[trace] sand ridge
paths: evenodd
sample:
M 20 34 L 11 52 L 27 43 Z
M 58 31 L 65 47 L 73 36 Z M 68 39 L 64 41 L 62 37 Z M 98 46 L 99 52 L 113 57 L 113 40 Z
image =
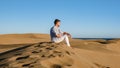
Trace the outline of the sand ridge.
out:
M 19 50 L 13 51 L 10 53 L 3 55 L 0 56 L 1 60 L 0 58 L 0 68 L 25 68 L 23 67 L 28 68 L 80 68 L 78 67 L 87 68 L 110 68 L 110 67 L 98 64 L 99 63 L 92 63 L 84 58 L 85 57 L 81 57 L 77 54 L 78 53 L 74 51 L 74 48 L 71 48 L 67 46 L 63 43 L 57 43 L 59 44 L 48 42 L 42 42 L 40 43 L 32 44 L 32 45 L 26 48 L 21 49 Z

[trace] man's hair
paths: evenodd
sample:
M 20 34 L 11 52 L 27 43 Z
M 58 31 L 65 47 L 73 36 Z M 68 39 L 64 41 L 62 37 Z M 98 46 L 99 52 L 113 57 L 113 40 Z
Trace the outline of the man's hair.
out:
M 54 21 L 54 25 L 58 24 L 56 23 L 61 21 L 59 19 L 55 19 Z

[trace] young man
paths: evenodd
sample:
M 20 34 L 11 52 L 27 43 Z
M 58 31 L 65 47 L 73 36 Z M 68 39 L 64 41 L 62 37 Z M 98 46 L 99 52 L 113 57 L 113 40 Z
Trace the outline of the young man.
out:
M 68 47 L 69 46 L 70 48 L 70 44 L 69 41 L 68 36 L 71 37 L 71 35 L 69 33 L 65 32 L 63 32 L 59 29 L 60 25 L 60 20 L 59 19 L 55 19 L 54 24 L 54 25 L 50 30 L 51 41 L 57 43 L 59 43 L 63 41 L 64 39 Z

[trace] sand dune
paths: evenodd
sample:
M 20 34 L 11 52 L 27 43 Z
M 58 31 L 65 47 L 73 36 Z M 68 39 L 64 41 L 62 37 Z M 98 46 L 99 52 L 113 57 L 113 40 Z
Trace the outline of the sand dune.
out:
M 0 44 L 23 44 L 30 43 L 34 43 L 42 41 L 49 41 L 49 37 L 50 38 L 48 34 L 6 34 L 4 35 L 0 35 Z
M 66 46 L 64 42 L 56 44 L 54 43 L 49 42 L 50 38 L 49 35 L 45 34 L 12 34 L 8 35 L 1 35 L 0 38 L 0 46 L 1 50 L 0 57 L 0 68 L 120 68 L 120 64 L 119 66 L 120 60 L 120 40 L 112 40 L 108 41 L 102 40 L 86 40 L 70 39 L 70 40 L 72 47 L 72 48 Z M 4 49 L 6 50 L 3 50 Z
M 25 68 L 23 67 L 31 68 L 29 67 L 34 68 L 79 68 L 77 67 L 84 68 L 108 68 L 110 67 L 106 65 L 102 65 L 94 61 L 95 62 L 90 62 L 93 60 L 88 59 L 88 57 L 86 58 L 82 56 L 83 55 L 78 53 L 80 52 L 76 49 L 68 47 L 63 43 L 56 44 L 54 43 L 49 43 L 45 42 L 43 43 L 39 43 L 31 45 L 29 47 L 18 50 L 12 51 L 8 53 L 4 54 L 0 56 L 1 60 L 0 64 L 1 68 Z

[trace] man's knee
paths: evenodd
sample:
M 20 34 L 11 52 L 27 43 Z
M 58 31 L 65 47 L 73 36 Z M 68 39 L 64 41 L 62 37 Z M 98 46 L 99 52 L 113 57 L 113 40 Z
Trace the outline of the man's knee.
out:
M 68 38 L 68 35 L 65 35 L 65 38 Z
M 64 35 L 64 37 L 69 37 L 66 35 Z

